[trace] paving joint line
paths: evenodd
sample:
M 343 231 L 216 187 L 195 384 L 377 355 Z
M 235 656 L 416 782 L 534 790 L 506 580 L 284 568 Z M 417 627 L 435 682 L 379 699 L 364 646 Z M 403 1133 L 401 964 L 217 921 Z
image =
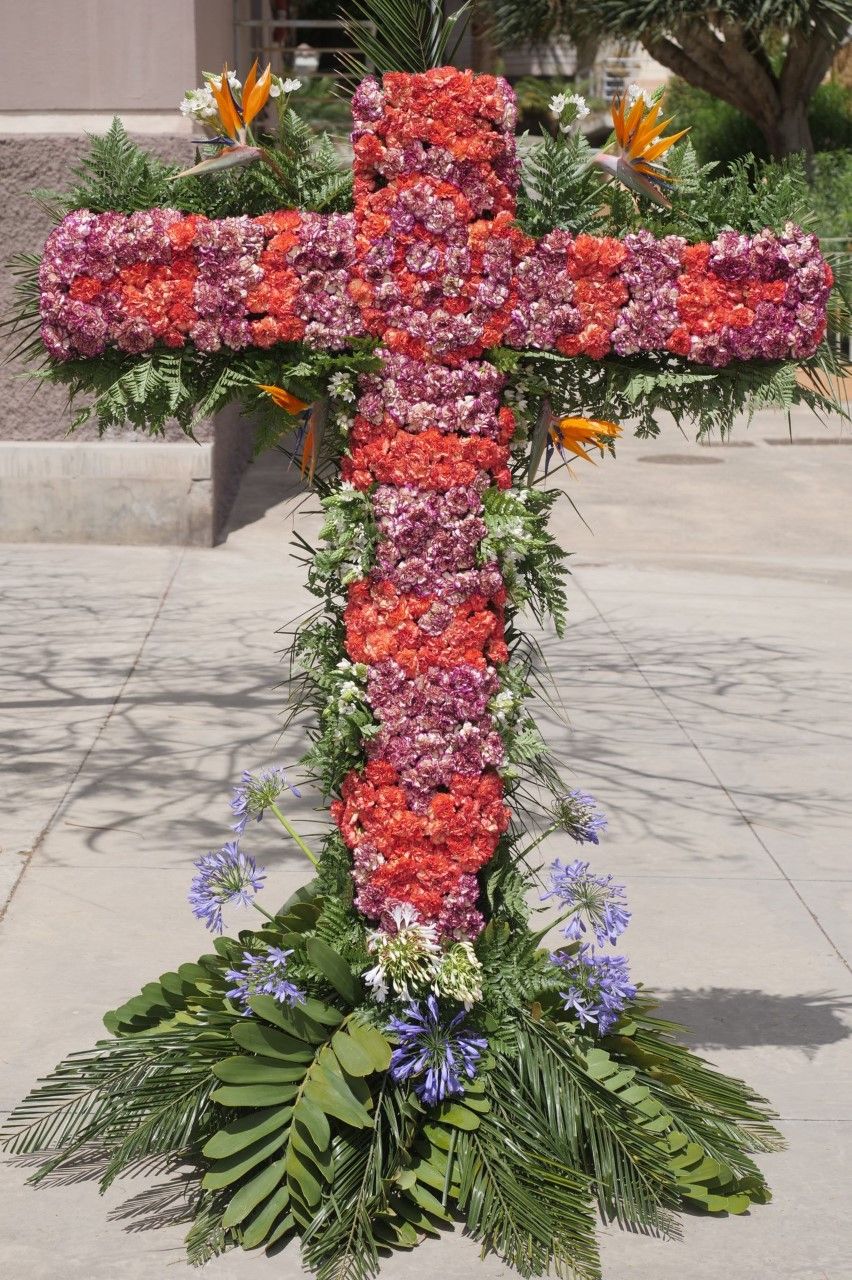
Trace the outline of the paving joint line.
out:
M 769 848 L 752 822 L 740 806 L 689 730 L 670 706 L 664 696 L 650 681 L 628 646 L 622 639 L 587 589 L 575 578 L 576 585 L 616 643 L 621 649 L 645 686 L 662 707 L 692 747 L 732 807 L 827 942 L 846 970 L 852 974 L 852 965 L 837 944 Z
M 0 924 L 4 920 L 16 893 L 23 881 L 27 871 L 40 849 L 113 717 L 136 671 L 143 652 L 158 620 L 184 558 L 186 549 L 181 548 L 155 609 L 119 688 L 93 738 L 80 759 L 60 797 L 23 858 L 21 866 L 8 891 L 5 901 L 0 902 Z

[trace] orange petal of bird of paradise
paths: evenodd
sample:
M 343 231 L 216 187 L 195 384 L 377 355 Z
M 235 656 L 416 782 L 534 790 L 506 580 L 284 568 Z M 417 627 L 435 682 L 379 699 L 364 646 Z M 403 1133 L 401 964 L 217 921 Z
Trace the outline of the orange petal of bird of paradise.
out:
M 228 78 L 228 67 L 225 63 L 219 87 L 214 82 L 210 82 L 210 88 L 217 105 L 220 120 L 227 136 L 236 141 L 239 136 L 242 125 L 239 108 L 234 97 Z
M 672 123 L 673 117 L 660 121 L 661 110 L 659 104 L 647 106 L 641 94 L 629 109 L 626 94 L 612 100 L 612 118 L 619 154 L 613 157 L 599 152 L 594 161 L 631 189 L 647 196 L 659 204 L 670 207 L 659 184 L 673 179 L 666 179 L 664 170 L 658 162 L 665 152 L 690 130 L 685 129 L 664 137 L 659 135 Z
M 244 126 L 248 127 L 263 108 L 268 100 L 271 87 L 271 67 L 269 63 L 258 79 L 257 70 L 257 60 L 255 60 L 244 85 L 242 97 L 242 117 Z
M 307 475 L 308 483 L 312 484 L 317 461 L 318 449 L 318 436 L 315 420 L 315 411 L 309 417 L 302 445 L 300 460 L 300 474 L 303 478 Z M 297 415 L 312 406 L 308 403 L 299 399 L 284 389 L 274 385 L 257 384 L 260 389 L 270 396 L 276 405 L 292 416 Z
M 284 389 L 275 385 L 257 384 L 260 390 L 269 395 L 276 405 L 294 417 L 311 406 L 308 402 L 304 402 Z
M 618 424 L 605 420 L 573 416 L 566 416 L 556 420 L 551 426 L 550 435 L 553 442 L 557 447 L 567 449 L 578 457 L 583 458 L 594 465 L 594 461 L 582 445 L 591 444 L 603 450 L 604 444 L 621 435 L 622 429 Z

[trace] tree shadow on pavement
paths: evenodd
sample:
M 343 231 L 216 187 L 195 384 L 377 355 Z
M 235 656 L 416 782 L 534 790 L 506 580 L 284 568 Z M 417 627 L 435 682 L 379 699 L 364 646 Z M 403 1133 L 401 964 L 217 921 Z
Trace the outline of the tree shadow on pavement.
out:
M 685 1039 L 693 1046 L 705 1049 L 738 1049 L 762 1045 L 799 1048 L 810 1056 L 820 1047 L 839 1042 L 852 1034 L 852 997 L 820 992 L 785 996 L 755 990 L 710 987 L 696 990 L 676 989 L 660 992 L 660 1016 L 683 1026 Z

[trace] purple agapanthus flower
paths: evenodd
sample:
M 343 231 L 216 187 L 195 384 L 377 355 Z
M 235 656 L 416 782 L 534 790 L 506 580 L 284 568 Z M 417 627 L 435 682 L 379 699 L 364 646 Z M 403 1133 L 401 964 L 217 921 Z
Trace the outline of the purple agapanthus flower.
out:
M 605 814 L 601 813 L 594 798 L 581 790 L 572 790 L 558 800 L 555 810 L 555 818 L 558 825 L 577 842 L 599 844 L 599 833 L 607 827 L 607 821 Z
M 262 954 L 254 954 L 248 951 L 243 952 L 244 968 L 227 970 L 224 976 L 235 985 L 227 992 L 228 997 L 242 1002 L 245 1006 L 244 1015 L 249 1016 L 251 1011 L 247 1004 L 253 995 L 267 994 L 280 1003 L 292 1006 L 305 1001 L 305 994 L 286 977 L 287 961 L 293 951 L 269 946 Z
M 585 944 L 572 956 L 556 955 L 551 958 L 564 972 L 569 984 L 568 989 L 560 992 L 566 1010 L 574 1012 L 583 1028 L 590 1024 L 596 1026 L 599 1034 L 604 1036 L 616 1024 L 620 1015 L 637 993 L 637 988 L 631 983 L 627 958 L 622 956 L 598 955 L 590 944 Z
M 550 866 L 551 889 L 542 895 L 542 900 L 556 898 L 572 913 L 563 931 L 566 937 L 573 941 L 578 941 L 590 926 L 598 944 L 602 946 L 608 942 L 614 944 L 627 927 L 632 914 L 627 910 L 624 886 L 615 884 L 611 875 L 597 876 L 590 874 L 590 863 L 578 859 L 565 865 L 558 858 Z
M 221 933 L 223 928 L 222 907 L 232 903 L 250 905 L 255 893 L 259 891 L 265 879 L 262 868 L 258 869 L 254 859 L 240 850 L 236 840 L 225 844 L 219 851 L 209 853 L 193 862 L 198 871 L 191 884 L 188 899 L 193 912 L 212 932 Z
M 463 1094 L 462 1074 L 471 1080 L 474 1076 L 476 1065 L 487 1046 L 487 1040 L 464 1027 L 465 1012 L 461 1010 L 448 1020 L 442 1017 L 435 995 L 431 995 L 424 1001 L 412 1001 L 406 1008 L 404 1018 L 391 1018 L 388 1029 L 398 1037 L 398 1044 L 391 1056 L 390 1072 L 394 1081 L 412 1080 L 416 1095 L 429 1106 L 435 1105 L 450 1096 Z
M 235 789 L 230 804 L 236 819 L 233 829 L 238 835 L 242 835 L 250 819 L 261 821 L 265 810 L 287 789 L 299 798 L 300 792 L 296 787 L 288 783 L 285 771 L 282 766 L 272 766 L 254 774 L 249 771 L 244 771 L 239 784 Z

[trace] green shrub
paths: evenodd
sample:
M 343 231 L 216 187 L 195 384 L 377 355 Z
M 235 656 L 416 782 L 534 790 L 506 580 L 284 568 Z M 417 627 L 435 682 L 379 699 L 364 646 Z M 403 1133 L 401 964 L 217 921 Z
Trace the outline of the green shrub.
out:
M 844 237 L 852 241 L 852 153 L 848 149 L 841 151 L 826 151 L 817 153 L 814 159 L 814 176 L 811 191 L 811 199 L 816 218 L 815 228 L 822 237 Z

